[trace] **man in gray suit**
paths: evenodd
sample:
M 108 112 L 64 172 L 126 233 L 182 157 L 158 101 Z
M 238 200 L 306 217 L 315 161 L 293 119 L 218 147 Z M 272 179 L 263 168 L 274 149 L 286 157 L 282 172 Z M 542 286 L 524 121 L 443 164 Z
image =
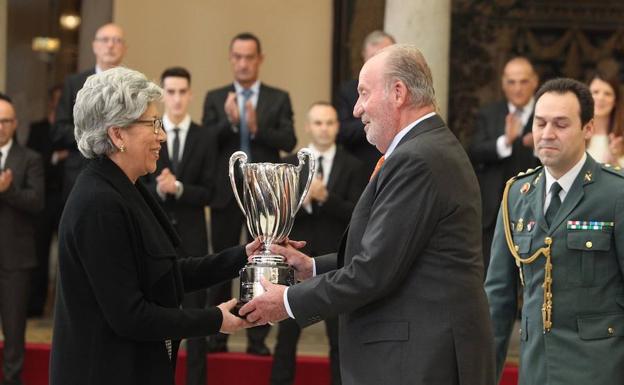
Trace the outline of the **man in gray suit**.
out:
M 422 54 L 411 45 L 393 45 L 383 50 L 364 64 L 360 73 L 358 89 L 360 95 L 353 114 L 362 119 L 368 140 L 384 154 L 353 212 L 348 231 L 341 243 L 338 253 L 321 256 L 313 260 L 291 247 L 273 246 L 272 251 L 285 255 L 303 282 L 288 288 L 263 281 L 267 292 L 248 303 L 241 310 L 248 320 L 260 324 L 292 317 L 302 327 L 339 314 L 339 339 L 342 382 L 347 385 L 412 384 L 494 384 L 494 364 L 493 341 L 486 299 L 482 284 L 484 272 L 481 250 L 480 196 L 477 181 L 467 156 L 459 142 L 436 113 L 433 84 L 430 70 Z
M 11 99 L 0 93 L 0 315 L 4 340 L 2 384 L 21 385 L 21 373 L 24 359 L 25 333 L 30 275 L 37 262 L 35 247 L 35 214 L 44 207 L 44 171 L 41 157 L 35 152 L 20 145 L 13 137 L 18 123 Z

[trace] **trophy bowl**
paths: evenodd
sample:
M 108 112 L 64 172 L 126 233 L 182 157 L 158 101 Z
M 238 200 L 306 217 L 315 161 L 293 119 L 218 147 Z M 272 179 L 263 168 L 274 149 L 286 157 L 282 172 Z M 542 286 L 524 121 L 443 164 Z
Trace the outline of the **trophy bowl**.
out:
M 308 193 L 315 170 L 315 160 L 309 149 L 301 149 L 297 154 L 299 165 L 267 163 L 247 163 L 247 155 L 240 150 L 230 156 L 229 167 L 229 175 L 235 198 L 245 217 L 248 230 L 253 238 L 258 238 L 262 244 L 260 252 L 251 256 L 250 261 L 240 271 L 240 292 L 238 308 L 265 292 L 260 282 L 261 276 L 273 283 L 290 286 L 295 283 L 294 271 L 285 261 L 285 257 L 272 253 L 269 249 L 270 245 L 282 243 L 286 239 L 292 228 L 296 214 Z M 301 171 L 307 169 L 307 176 L 303 185 Z

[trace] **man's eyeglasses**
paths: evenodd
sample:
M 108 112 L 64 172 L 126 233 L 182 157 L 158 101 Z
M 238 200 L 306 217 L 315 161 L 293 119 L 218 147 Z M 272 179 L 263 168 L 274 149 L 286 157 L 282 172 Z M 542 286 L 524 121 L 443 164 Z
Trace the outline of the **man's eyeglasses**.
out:
M 107 44 L 111 42 L 115 45 L 120 45 L 124 43 L 124 39 L 123 38 L 115 37 L 96 37 L 94 40 L 99 43 L 102 43 Z
M 158 118 L 154 118 L 156 119 L 141 120 L 137 120 L 132 123 L 134 124 L 138 123 L 146 126 L 148 125 L 152 125 L 154 134 L 158 135 L 163 128 L 163 123 L 162 119 Z

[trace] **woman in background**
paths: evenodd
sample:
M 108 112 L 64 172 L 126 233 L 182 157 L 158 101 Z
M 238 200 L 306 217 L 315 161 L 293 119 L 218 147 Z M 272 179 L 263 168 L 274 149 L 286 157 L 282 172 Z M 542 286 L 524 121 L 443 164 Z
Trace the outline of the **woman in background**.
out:
M 620 92 L 620 85 L 616 80 L 608 78 L 603 74 L 599 72 L 595 72 L 590 78 L 589 85 L 590 90 L 594 99 L 594 133 L 588 143 L 587 152 L 598 162 L 624 166 L 623 130 L 624 132 L 622 117 L 622 102 Z

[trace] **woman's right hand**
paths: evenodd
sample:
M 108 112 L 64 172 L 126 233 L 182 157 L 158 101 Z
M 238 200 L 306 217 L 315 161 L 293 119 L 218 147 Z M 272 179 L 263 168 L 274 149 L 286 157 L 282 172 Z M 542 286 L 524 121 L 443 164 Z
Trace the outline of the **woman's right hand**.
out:
M 236 305 L 238 301 L 234 297 L 232 299 L 217 306 L 221 310 L 223 319 L 221 327 L 219 331 L 225 334 L 230 334 L 236 331 L 243 329 L 252 327 L 256 325 L 247 321 L 243 318 L 238 317 L 231 313 L 231 311 Z

